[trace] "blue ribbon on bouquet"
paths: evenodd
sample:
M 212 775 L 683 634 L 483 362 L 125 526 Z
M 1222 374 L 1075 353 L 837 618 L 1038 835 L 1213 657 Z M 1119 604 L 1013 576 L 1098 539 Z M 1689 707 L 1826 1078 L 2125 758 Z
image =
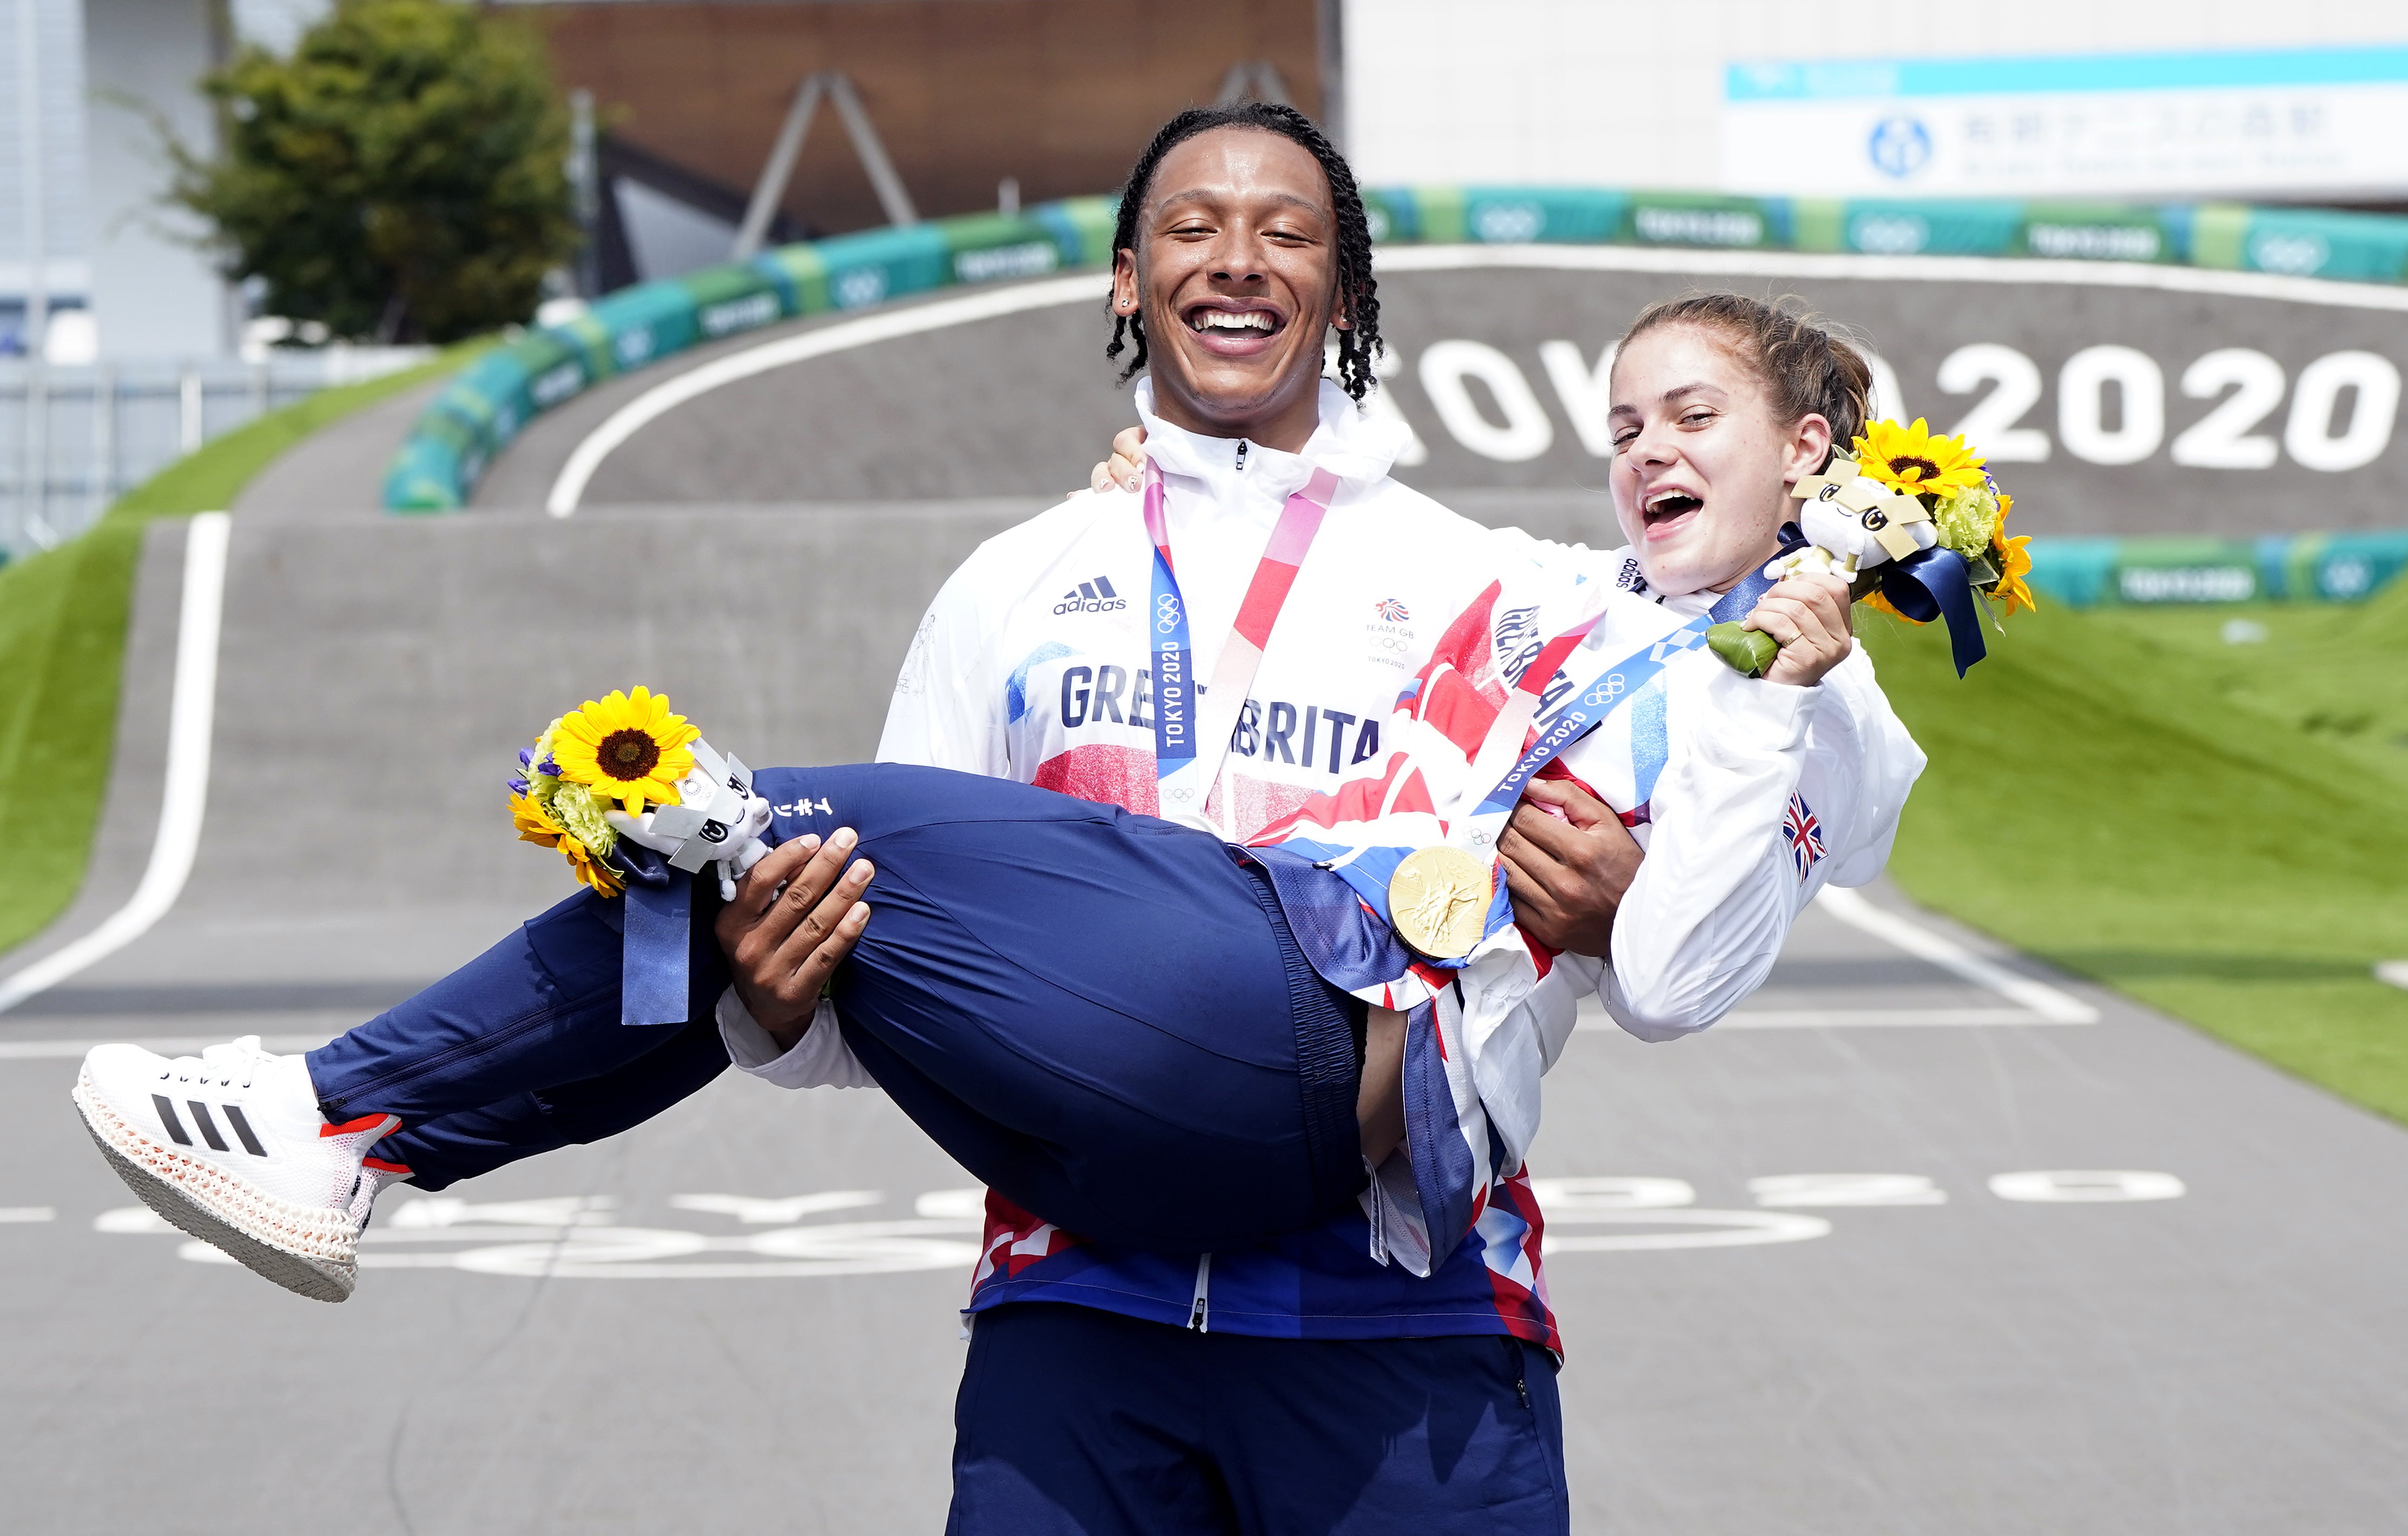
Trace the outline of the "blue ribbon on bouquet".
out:
M 623 1026 L 650 1026 L 686 1022 L 690 1014 L 690 951 L 693 942 L 692 900 L 695 875 L 670 867 L 666 856 L 622 837 L 610 856 L 625 875 L 623 914 Z
M 1955 551 L 1935 546 L 1887 564 L 1880 585 L 1884 597 L 1905 617 L 1922 624 L 1944 618 L 1950 640 L 1954 663 L 1959 678 L 1986 654 L 1966 562 Z

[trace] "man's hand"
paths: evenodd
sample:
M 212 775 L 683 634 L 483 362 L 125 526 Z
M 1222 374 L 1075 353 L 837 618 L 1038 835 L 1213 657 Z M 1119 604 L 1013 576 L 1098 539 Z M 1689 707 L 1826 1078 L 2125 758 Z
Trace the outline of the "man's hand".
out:
M 1614 915 L 1644 855 L 1612 809 L 1568 780 L 1531 780 L 1498 845 L 1516 919 L 1526 933 L 1557 949 L 1598 958 L 1608 956 Z M 1564 813 L 1562 821 L 1538 806 L 1551 805 Z
M 1117 434 L 1112 442 L 1112 455 L 1109 462 L 1096 465 L 1091 473 L 1091 488 L 1099 493 L 1118 488 L 1133 492 L 1140 488 L 1145 460 L 1142 446 L 1146 438 L 1142 426 L 1132 426 Z
M 1742 627 L 1767 633 L 1783 647 L 1763 676 L 1767 681 L 1803 687 L 1813 685 L 1852 652 L 1852 616 L 1847 584 L 1834 575 L 1798 574 L 1777 583 L 1742 621 Z
M 851 829 L 839 829 L 823 845 L 811 835 L 782 845 L 754 865 L 738 884 L 736 896 L 720 911 L 714 933 L 730 961 L 736 991 L 751 1015 L 782 1049 L 792 1049 L 810 1024 L 823 988 L 838 965 L 850 954 L 871 913 L 859 898 L 875 870 L 867 859 L 844 865 L 858 838 Z

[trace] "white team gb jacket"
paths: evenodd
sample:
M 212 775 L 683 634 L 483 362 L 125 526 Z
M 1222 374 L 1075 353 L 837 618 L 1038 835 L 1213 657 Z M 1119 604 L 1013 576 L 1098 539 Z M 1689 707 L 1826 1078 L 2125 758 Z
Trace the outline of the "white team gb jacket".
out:
M 1648 854 L 1617 916 L 1610 962 L 1566 955 L 1471 1039 L 1478 1105 L 1504 1145 L 1495 1173 L 1515 1173 L 1538 1126 L 1538 1078 L 1560 1054 L 1584 994 L 1641 1039 L 1663 1040 L 1707 1027 L 1762 983 L 1796 915 L 1824 883 L 1862 884 L 1881 870 L 1922 756 L 1886 705 L 1861 648 L 1813 689 L 1742 678 L 1702 648 L 1682 655 L 1561 761 L 1629 824 Z M 1341 485 L 1273 633 L 1227 755 L 1204 829 L 1240 843 L 1344 782 L 1377 771 L 1398 697 L 1453 620 L 1501 573 L 1543 566 L 1613 589 L 1618 605 L 1639 605 L 1636 560 L 1480 528 L 1385 476 L 1404 433 L 1324 384 L 1322 427 L 1299 456 L 1189 434 L 1155 418 L 1143 382 L 1137 394 L 1151 457 L 1163 472 L 1171 550 L 1191 619 L 1197 676 L 1210 677 L 1273 521 L 1315 465 L 1338 475 Z M 920 626 L 899 676 L 880 757 L 1017 779 L 1157 815 L 1146 625 L 1152 551 L 1134 494 L 1084 492 L 982 545 L 942 589 Z M 729 993 L 720 1016 L 738 1064 L 785 1087 L 867 1084 L 835 1027 L 814 1028 L 781 1057 Z M 1503 606 L 1484 640 L 1500 669 L 1528 659 L 1527 610 Z M 1713 601 L 1703 595 L 1666 602 L 1666 629 Z

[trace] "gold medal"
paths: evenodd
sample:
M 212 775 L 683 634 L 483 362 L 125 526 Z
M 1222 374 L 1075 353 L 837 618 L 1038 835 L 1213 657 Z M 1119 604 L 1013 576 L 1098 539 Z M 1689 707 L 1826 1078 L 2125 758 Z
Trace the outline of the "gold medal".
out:
M 1390 917 L 1398 935 L 1415 951 L 1433 960 L 1455 960 L 1469 954 L 1482 938 L 1493 891 L 1491 866 L 1471 854 L 1449 846 L 1438 845 L 1417 849 L 1400 863 L 1391 877 L 1388 891 Z

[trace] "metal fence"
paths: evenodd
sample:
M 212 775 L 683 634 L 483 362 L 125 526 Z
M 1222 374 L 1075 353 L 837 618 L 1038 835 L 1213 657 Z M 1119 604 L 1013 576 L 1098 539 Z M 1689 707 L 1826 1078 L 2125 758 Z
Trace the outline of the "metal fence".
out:
M 122 492 L 216 437 L 329 386 L 366 379 L 413 365 L 433 354 L 425 348 L 333 348 L 274 354 L 255 363 L 233 359 L 68 366 L 0 362 L 0 556 L 18 558 L 52 546 L 90 526 Z

